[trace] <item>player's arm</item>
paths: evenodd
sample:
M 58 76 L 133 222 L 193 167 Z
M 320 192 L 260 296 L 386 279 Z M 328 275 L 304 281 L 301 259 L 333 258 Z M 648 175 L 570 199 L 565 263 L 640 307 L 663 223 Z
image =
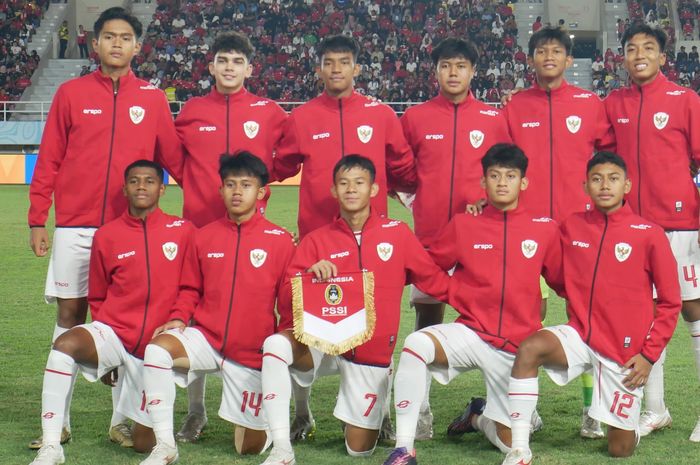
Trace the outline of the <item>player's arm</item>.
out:
M 598 106 L 598 113 L 595 122 L 596 126 L 595 137 L 595 149 L 599 151 L 605 151 L 616 152 L 616 140 L 614 131 L 607 112 L 605 103 L 599 100 L 597 96 L 595 97 L 600 103 Z
M 269 136 L 270 138 L 270 145 L 272 149 L 272 155 L 273 163 L 274 165 L 274 160 L 277 150 L 281 143 L 286 122 L 288 118 L 287 114 L 280 106 L 275 103 L 271 103 L 270 111 L 273 113 L 270 119 L 271 132 Z M 277 179 L 277 172 L 273 169 L 273 173 L 270 173 L 270 181 L 278 181 L 282 179 Z M 284 173 L 285 169 L 281 169 L 283 175 Z
M 454 216 L 447 225 L 443 227 L 434 240 L 430 244 L 428 248 L 428 252 L 431 259 L 435 264 L 443 270 L 451 270 L 457 263 L 458 250 L 457 250 L 459 242 L 458 235 L 458 218 Z
M 286 119 L 273 161 L 274 178 L 280 181 L 296 175 L 300 171 L 304 158 L 300 145 L 300 141 L 295 114 L 293 112 L 292 115 Z
M 388 111 L 388 115 L 385 120 L 386 126 L 385 154 L 388 190 L 395 190 L 405 192 L 410 192 L 414 191 L 417 184 L 416 162 L 413 152 L 404 134 L 402 124 L 392 111 Z
M 688 129 L 686 135 L 691 153 L 691 165 L 697 169 L 700 165 L 700 134 L 697 132 L 700 131 L 700 96 L 693 92 L 688 96 L 689 101 L 687 109 L 688 115 L 687 119 L 688 123 Z M 698 241 L 700 245 L 700 223 L 699 226 L 699 232 Z
M 162 96 L 162 103 L 159 107 L 159 121 L 157 127 L 155 156 L 154 157 L 155 161 L 161 164 L 180 186 L 182 186 L 183 171 L 184 165 L 184 150 L 177 133 L 165 94 L 161 92 Z
M 200 265 L 197 243 L 197 233 L 193 232 L 189 237 L 184 250 L 185 255 L 180 276 L 179 288 L 177 297 L 170 314 L 169 320 L 172 321 L 178 320 L 184 324 L 189 322 L 203 294 L 203 278 Z M 154 337 L 159 331 L 163 328 L 158 328 L 154 334 Z
M 280 266 L 278 271 L 279 277 L 276 287 L 277 311 L 279 317 L 278 326 L 278 330 L 285 330 L 293 327 L 293 320 L 291 290 L 287 285 L 285 288 L 285 280 L 288 281 L 287 272 L 294 256 L 296 247 L 290 241 L 281 249 Z
M 101 306 L 106 298 L 109 285 L 111 282 L 111 277 L 105 259 L 103 239 L 99 229 L 94 237 L 91 249 L 89 268 L 88 289 L 88 294 L 87 298 L 93 321 L 99 312 Z
M 443 302 L 447 303 L 450 279 L 446 272 L 439 266 L 435 262 L 424 248 L 412 231 L 405 225 L 401 225 L 405 230 L 405 237 L 404 244 L 406 248 L 404 256 L 406 257 L 405 266 L 407 277 L 407 282 L 414 284 L 419 290 L 432 297 Z
M 565 297 L 563 263 L 561 235 L 559 227 L 557 225 L 550 239 L 547 243 L 543 264 L 542 274 L 549 287 L 553 289 L 560 297 Z

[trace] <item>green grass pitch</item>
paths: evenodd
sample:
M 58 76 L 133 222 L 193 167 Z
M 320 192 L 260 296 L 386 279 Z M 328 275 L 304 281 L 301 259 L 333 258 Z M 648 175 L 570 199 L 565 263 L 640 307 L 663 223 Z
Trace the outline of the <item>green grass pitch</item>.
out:
M 0 219 L 3 223 L 0 244 L 0 465 L 26 465 L 33 459 L 34 453 L 25 447 L 40 431 L 40 399 L 43 371 L 55 319 L 55 308 L 42 302 L 47 260 L 35 258 L 29 248 L 26 221 L 28 187 L 24 186 L 0 186 Z M 670 347 L 666 368 L 667 401 L 674 419 L 673 427 L 643 439 L 634 457 L 623 461 L 627 464 L 699 464 L 700 444 L 690 443 L 687 439 L 700 411 L 699 389 L 686 328 L 681 323 Z M 532 446 L 536 464 L 587 464 L 622 463 L 607 457 L 605 441 L 582 440 L 578 436 L 581 404 L 580 383 L 575 382 L 564 388 L 557 387 L 542 375 L 539 411 L 544 421 L 544 429 L 533 437 Z M 468 435 L 456 441 L 449 440 L 445 433 L 447 425 L 462 409 L 471 396 L 484 396 L 485 392 L 480 372 L 473 372 L 461 376 L 446 387 L 433 383 L 431 402 L 435 418 L 435 438 L 431 441 L 417 443 L 418 462 L 422 465 L 473 464 L 500 464 L 503 456 L 479 434 Z M 110 389 L 100 384 L 90 384 L 80 377 L 73 398 L 72 415 L 73 441 L 64 447 L 68 464 L 83 465 L 138 464 L 144 457 L 111 444 L 106 435 L 111 413 Z M 312 409 L 317 420 L 318 432 L 315 441 L 295 446 L 299 465 L 336 464 L 381 464 L 391 450 L 391 444 L 380 444 L 372 458 L 352 459 L 346 455 L 339 422 L 331 416 L 339 381 L 337 377 L 322 378 L 313 388 Z M 221 391 L 221 379 L 208 377 L 207 402 L 210 424 L 199 444 L 180 446 L 180 464 L 229 464 L 258 465 L 264 457 L 239 457 L 232 450 L 232 426 L 217 417 Z M 292 187 L 274 187 L 268 213 L 271 220 L 290 229 L 295 229 L 297 190 Z M 181 191 L 171 187 L 162 201 L 163 210 L 176 214 L 180 213 Z M 401 340 L 413 329 L 414 317 L 405 294 L 402 306 Z M 547 322 L 558 323 L 565 320 L 562 302 L 553 297 Z M 178 390 L 175 421 L 177 427 L 186 412 L 186 391 Z M 398 204 L 391 202 L 390 211 L 395 218 L 408 220 L 409 216 Z M 445 320 L 453 319 L 451 312 Z

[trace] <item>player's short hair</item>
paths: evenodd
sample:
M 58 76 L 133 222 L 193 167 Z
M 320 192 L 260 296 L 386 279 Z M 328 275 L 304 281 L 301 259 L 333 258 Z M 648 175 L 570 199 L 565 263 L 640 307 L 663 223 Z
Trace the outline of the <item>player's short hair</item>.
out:
M 137 18 L 122 7 L 112 7 L 103 11 L 96 20 L 93 27 L 94 35 L 97 39 L 106 22 L 112 20 L 124 20 L 131 26 L 137 39 L 140 39 L 143 31 L 142 23 Z
M 622 46 L 624 51 L 627 42 L 633 37 L 638 34 L 644 34 L 653 37 L 658 43 L 660 51 L 664 52 L 668 38 L 664 30 L 656 27 L 652 27 L 642 22 L 634 22 L 624 32 L 620 40 Z
M 343 35 L 334 35 L 325 38 L 321 41 L 317 48 L 316 54 L 319 64 L 322 60 L 324 55 L 329 52 L 342 53 L 351 52 L 353 57 L 353 60 L 356 64 L 360 48 L 358 43 L 354 38 Z
M 440 59 L 449 59 L 462 57 L 467 60 L 474 66 L 478 63 L 479 55 L 477 48 L 472 42 L 464 39 L 451 37 L 443 40 L 433 49 L 430 55 L 434 65 L 436 66 Z
M 261 187 L 265 186 L 269 180 L 269 173 L 266 165 L 260 158 L 248 151 L 238 151 L 232 155 L 228 154 L 221 155 L 219 161 L 219 175 L 222 182 L 229 176 L 242 175 L 246 175 L 254 177 L 258 179 Z
M 492 146 L 483 157 L 481 161 L 484 177 L 489 169 L 495 166 L 518 169 L 523 177 L 526 175 L 528 164 L 528 159 L 520 147 L 514 144 L 500 143 Z
M 551 42 L 558 42 L 565 47 L 567 56 L 571 56 L 572 52 L 573 43 L 567 31 L 559 27 L 547 26 L 540 29 L 536 32 L 532 34 L 528 42 L 528 56 L 533 57 L 536 49 L 545 44 Z
M 212 45 L 211 50 L 213 56 L 220 52 L 236 52 L 244 55 L 249 63 L 252 59 L 255 51 L 254 47 L 248 37 L 240 33 L 231 31 L 218 34 L 215 39 Z
M 151 160 L 144 159 L 140 159 L 133 162 L 127 166 L 124 172 L 124 180 L 126 181 L 132 169 L 141 167 L 146 168 L 151 168 L 155 170 L 159 179 L 161 183 L 164 183 L 164 171 L 161 165 Z
M 364 156 L 357 154 L 351 154 L 341 158 L 334 167 L 333 172 L 333 182 L 335 183 L 336 175 L 341 171 L 347 171 L 353 168 L 359 168 L 368 171 L 370 174 L 370 182 L 374 183 L 376 175 L 376 169 L 372 160 Z
M 587 163 L 586 171 L 587 175 L 595 166 L 608 163 L 615 165 L 619 167 L 624 171 L 625 175 L 627 175 L 627 165 L 623 158 L 619 155 L 615 153 L 607 151 L 600 151 L 595 154 Z

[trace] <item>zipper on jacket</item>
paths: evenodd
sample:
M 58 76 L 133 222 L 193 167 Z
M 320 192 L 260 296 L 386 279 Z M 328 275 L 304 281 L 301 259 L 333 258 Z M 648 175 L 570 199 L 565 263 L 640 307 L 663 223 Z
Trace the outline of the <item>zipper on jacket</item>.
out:
M 450 178 L 450 189 L 449 193 L 448 214 L 448 222 L 452 217 L 453 192 L 454 186 L 454 176 L 456 157 L 457 131 L 458 104 L 453 104 L 454 112 L 453 135 L 452 156 L 452 160 Z
M 341 157 L 342 159 L 345 155 L 344 132 L 343 119 L 343 112 L 342 99 L 338 99 L 339 110 L 340 122 L 341 147 Z
M 136 352 L 142 341 L 146 325 L 147 318 L 149 305 L 150 302 L 151 286 L 150 267 L 149 250 L 147 230 L 147 218 L 142 221 L 145 249 L 146 266 L 147 276 L 147 292 L 145 302 L 144 312 L 141 331 L 139 337 L 132 353 L 134 356 Z
M 550 218 L 554 218 L 553 210 L 554 182 L 554 176 L 553 153 L 553 120 L 552 109 L 551 90 L 547 90 L 546 93 L 548 98 L 549 112 L 549 144 L 550 166 L 550 209 Z
M 220 351 L 223 354 L 226 344 L 229 332 L 229 325 L 232 311 L 232 307 L 234 295 L 235 285 L 237 274 L 237 268 L 239 252 L 241 237 L 241 224 L 236 224 L 238 236 L 236 242 L 233 276 L 232 281 L 228 312 L 225 325 L 225 330 L 221 348 Z
M 606 214 L 605 219 L 605 224 L 601 238 L 595 264 L 593 276 L 591 284 L 591 288 L 589 300 L 588 319 L 588 334 L 585 342 L 588 346 L 591 338 L 592 330 L 591 324 L 592 316 L 592 309 L 594 289 L 596 280 L 598 267 L 604 241 L 607 230 L 608 224 L 608 218 Z
M 105 186 L 103 198 L 102 211 L 100 222 L 100 226 L 104 224 L 105 214 L 108 193 L 110 172 L 111 168 L 111 161 L 112 157 L 114 140 L 116 120 L 116 106 L 117 100 L 118 88 L 113 88 L 113 108 L 112 123 L 108 159 Z
M 639 86 L 640 98 L 640 102 L 637 123 L 637 168 L 638 172 L 637 185 L 636 187 L 638 191 L 638 215 L 642 216 L 641 195 L 641 191 L 642 175 L 641 171 L 640 148 L 640 140 L 641 122 L 643 102 L 643 91 L 641 86 Z
M 503 211 L 503 216 L 504 220 L 503 225 L 503 256 L 502 279 L 502 283 L 501 300 L 499 310 L 499 320 L 497 336 L 500 337 L 501 333 L 502 322 L 504 302 L 505 298 L 506 274 L 506 265 L 507 243 L 507 212 Z
M 230 104 L 229 95 L 225 95 L 226 105 L 226 148 L 225 153 L 230 155 Z

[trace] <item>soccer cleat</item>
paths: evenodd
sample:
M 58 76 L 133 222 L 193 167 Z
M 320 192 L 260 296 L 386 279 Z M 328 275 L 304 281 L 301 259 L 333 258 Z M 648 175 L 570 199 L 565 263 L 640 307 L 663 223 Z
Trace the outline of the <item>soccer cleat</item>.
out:
M 417 462 L 415 454 L 415 450 L 409 453 L 405 446 L 400 448 L 395 448 L 391 453 L 383 465 L 417 465 Z
M 315 437 L 316 427 L 315 420 L 311 417 L 300 417 L 296 416 L 291 424 L 290 433 L 290 440 L 294 442 L 299 441 L 313 440 Z
M 433 414 L 430 409 L 424 412 L 420 412 L 417 424 L 416 431 L 415 440 L 420 441 L 425 440 L 429 440 L 433 438 Z
M 582 415 L 582 423 L 580 431 L 580 435 L 582 438 L 595 439 L 602 439 L 605 435 L 602 429 L 599 421 L 590 417 L 586 410 Z
M 148 457 L 139 464 L 142 465 L 170 465 L 176 463 L 179 457 L 177 446 L 171 446 L 164 443 L 158 443 L 153 449 Z
M 277 447 L 273 446 L 273 447 L 268 457 L 261 465 L 294 465 L 296 462 L 293 450 L 287 450 Z
M 690 442 L 700 442 L 700 417 L 699 417 L 694 429 L 693 430 L 689 438 Z
M 395 434 L 395 430 L 390 415 L 386 415 L 383 419 L 379 434 L 378 440 L 387 441 L 395 441 L 396 437 Z
M 472 424 L 472 420 L 474 416 L 483 414 L 486 404 L 485 398 L 472 398 L 462 414 L 453 420 L 448 427 L 447 431 L 447 435 L 451 437 L 461 436 L 462 434 L 475 432 L 476 430 Z
M 72 439 L 71 431 L 64 426 L 61 433 L 60 444 L 62 445 L 67 443 Z M 43 446 L 43 436 L 41 436 L 33 440 L 29 443 L 28 448 L 34 450 L 40 450 Z
M 532 462 L 532 454 L 530 449 L 515 448 L 511 450 L 506 456 L 501 465 L 530 465 Z
M 180 429 L 174 438 L 179 442 L 186 443 L 194 443 L 199 439 L 208 422 L 207 416 L 197 413 L 188 413 Z
M 125 448 L 129 448 L 133 447 L 132 433 L 129 425 L 125 423 L 119 423 L 119 424 L 112 426 L 109 431 L 109 440 Z
M 65 459 L 61 445 L 47 445 L 40 448 L 34 461 L 29 464 L 32 465 L 59 465 L 65 463 Z
M 543 422 L 538 412 L 535 410 L 532 415 L 531 420 L 531 429 L 530 434 L 533 434 L 542 430 L 543 428 Z
M 646 436 L 655 431 L 671 427 L 672 423 L 672 418 L 667 408 L 661 416 L 651 411 L 646 411 L 642 413 L 639 423 L 639 433 L 641 437 Z

